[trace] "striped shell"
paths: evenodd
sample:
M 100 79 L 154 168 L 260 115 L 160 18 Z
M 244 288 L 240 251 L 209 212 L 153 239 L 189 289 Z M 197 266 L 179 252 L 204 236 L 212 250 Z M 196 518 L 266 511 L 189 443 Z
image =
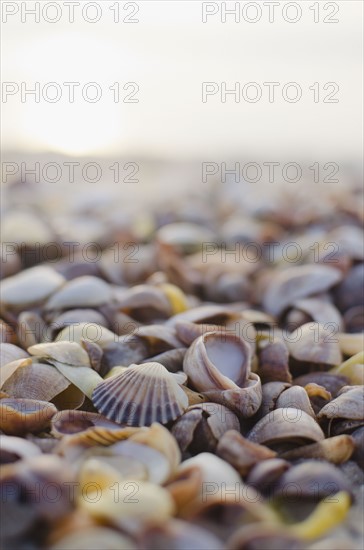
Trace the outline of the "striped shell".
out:
M 97 410 L 113 421 L 133 426 L 148 426 L 155 422 L 164 424 L 181 416 L 188 406 L 188 398 L 172 374 L 162 365 L 156 362 L 152 362 L 139 365 L 133 365 L 120 374 L 107 379 L 99 384 L 95 389 L 92 396 L 92 401 Z

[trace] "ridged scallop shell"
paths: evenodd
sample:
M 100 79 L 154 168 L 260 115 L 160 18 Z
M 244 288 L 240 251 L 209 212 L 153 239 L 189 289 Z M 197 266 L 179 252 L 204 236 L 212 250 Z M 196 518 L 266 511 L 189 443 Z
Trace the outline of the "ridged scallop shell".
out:
M 188 398 L 173 376 L 160 363 L 153 362 L 140 365 L 133 365 L 120 374 L 104 381 L 95 388 L 92 397 L 92 401 L 97 410 L 113 421 L 134 426 L 146 426 L 156 422 L 164 424 L 181 416 L 188 406 Z

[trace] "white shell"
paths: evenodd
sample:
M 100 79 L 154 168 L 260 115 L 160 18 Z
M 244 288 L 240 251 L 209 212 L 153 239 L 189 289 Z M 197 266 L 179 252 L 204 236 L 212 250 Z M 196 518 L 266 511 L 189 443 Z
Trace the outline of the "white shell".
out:
M 92 397 L 93 403 L 97 409 L 109 419 L 117 422 L 135 426 L 147 426 L 155 422 L 165 424 L 182 415 L 188 406 L 188 397 L 176 381 L 175 377 L 170 374 L 164 366 L 156 362 L 152 362 L 139 365 L 133 365 L 120 374 L 104 381 L 95 388 Z

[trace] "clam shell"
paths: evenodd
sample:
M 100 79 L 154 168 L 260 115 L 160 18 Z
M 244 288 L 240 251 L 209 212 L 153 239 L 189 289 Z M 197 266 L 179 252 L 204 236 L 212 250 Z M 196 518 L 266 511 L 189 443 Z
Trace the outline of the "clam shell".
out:
M 325 302 L 322 300 L 315 298 L 305 298 L 307 299 L 297 300 L 293 305 L 294 308 L 307 314 L 311 317 L 313 321 L 322 324 L 331 323 L 331 326 L 335 325 L 337 328 L 337 330 L 342 330 L 343 325 L 341 316 L 339 312 L 334 305 L 329 302 Z
M 56 408 L 53 404 L 43 401 L 27 399 L 4 398 L 0 400 L 0 428 L 5 434 L 12 435 L 23 435 L 29 432 L 38 432 L 48 427 L 51 419 L 57 412 Z
M 1 303 L 8 308 L 17 309 L 27 308 L 41 303 L 64 284 L 65 279 L 53 269 L 47 266 L 38 266 L 25 270 L 18 274 L 8 278 L 2 281 L 1 298 Z
M 92 396 L 92 401 L 96 408 L 109 419 L 117 422 L 135 426 L 143 426 L 150 425 L 154 422 L 167 423 L 181 415 L 188 406 L 188 398 L 171 374 L 160 363 L 146 363 L 142 365 L 133 365 L 120 374 L 101 382 L 95 389 Z
M 276 339 L 274 342 L 268 342 L 264 340 L 260 343 L 259 364 L 258 373 L 264 383 L 272 381 L 279 381 L 291 383 L 292 381 L 292 377 L 289 370 L 289 354 L 288 349 L 283 340 Z
M 246 386 L 242 388 L 237 387 L 234 389 L 207 391 L 202 394 L 207 398 L 207 399 L 223 405 L 235 412 L 239 417 L 248 418 L 256 414 L 260 407 L 262 402 L 262 389 L 260 379 L 258 375 L 252 372 L 248 377 Z
M 90 428 L 96 427 L 116 429 L 120 429 L 120 425 L 114 423 L 97 413 L 93 413 L 88 411 L 70 410 L 64 410 L 59 412 L 53 417 L 51 422 L 52 430 L 52 434 L 56 437 L 60 437 L 86 431 Z
M 291 466 L 287 461 L 281 458 L 270 458 L 256 463 L 249 473 L 247 479 L 247 483 L 255 488 L 265 495 L 271 496 L 272 490 L 283 473 L 287 471 Z
M 307 441 L 320 441 L 325 437 L 323 432 L 315 420 L 305 412 L 294 408 L 278 408 L 266 415 L 252 428 L 247 437 L 250 441 L 270 446 L 280 442 L 301 443 Z
M 61 310 L 70 308 L 87 307 L 96 307 L 110 301 L 112 297 L 112 290 L 109 284 L 97 277 L 86 275 L 74 279 L 66 283 L 58 292 L 54 293 L 44 306 L 45 310 Z
M 80 344 L 82 340 L 89 341 L 97 344 L 103 346 L 110 342 L 114 342 L 118 340 L 118 336 L 103 326 L 91 321 L 86 322 L 82 322 L 72 325 L 72 324 L 65 327 L 59 332 L 55 339 L 56 342 L 64 341 L 73 342 Z
M 276 273 L 268 287 L 263 298 L 263 305 L 265 310 L 269 313 L 275 316 L 279 316 L 287 307 L 291 305 L 298 299 L 308 297 L 325 291 L 340 281 L 342 277 L 340 271 L 332 267 L 320 265 L 302 265 L 288 268 L 283 271 Z

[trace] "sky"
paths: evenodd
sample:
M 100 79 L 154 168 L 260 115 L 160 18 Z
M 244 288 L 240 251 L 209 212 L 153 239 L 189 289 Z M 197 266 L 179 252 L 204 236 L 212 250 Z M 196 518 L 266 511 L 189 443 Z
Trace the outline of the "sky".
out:
M 315 2 L 308 0 L 297 2 L 275 2 L 274 12 L 270 2 L 208 2 L 190 1 L 88 2 L 71 2 L 34 2 L 2 2 L 2 150 L 32 153 L 47 151 L 69 155 L 105 155 L 136 156 L 160 159 L 223 159 L 229 157 L 312 158 L 316 159 L 358 161 L 362 150 L 362 89 L 363 3 L 359 1 Z M 30 11 L 38 8 L 39 21 Z

